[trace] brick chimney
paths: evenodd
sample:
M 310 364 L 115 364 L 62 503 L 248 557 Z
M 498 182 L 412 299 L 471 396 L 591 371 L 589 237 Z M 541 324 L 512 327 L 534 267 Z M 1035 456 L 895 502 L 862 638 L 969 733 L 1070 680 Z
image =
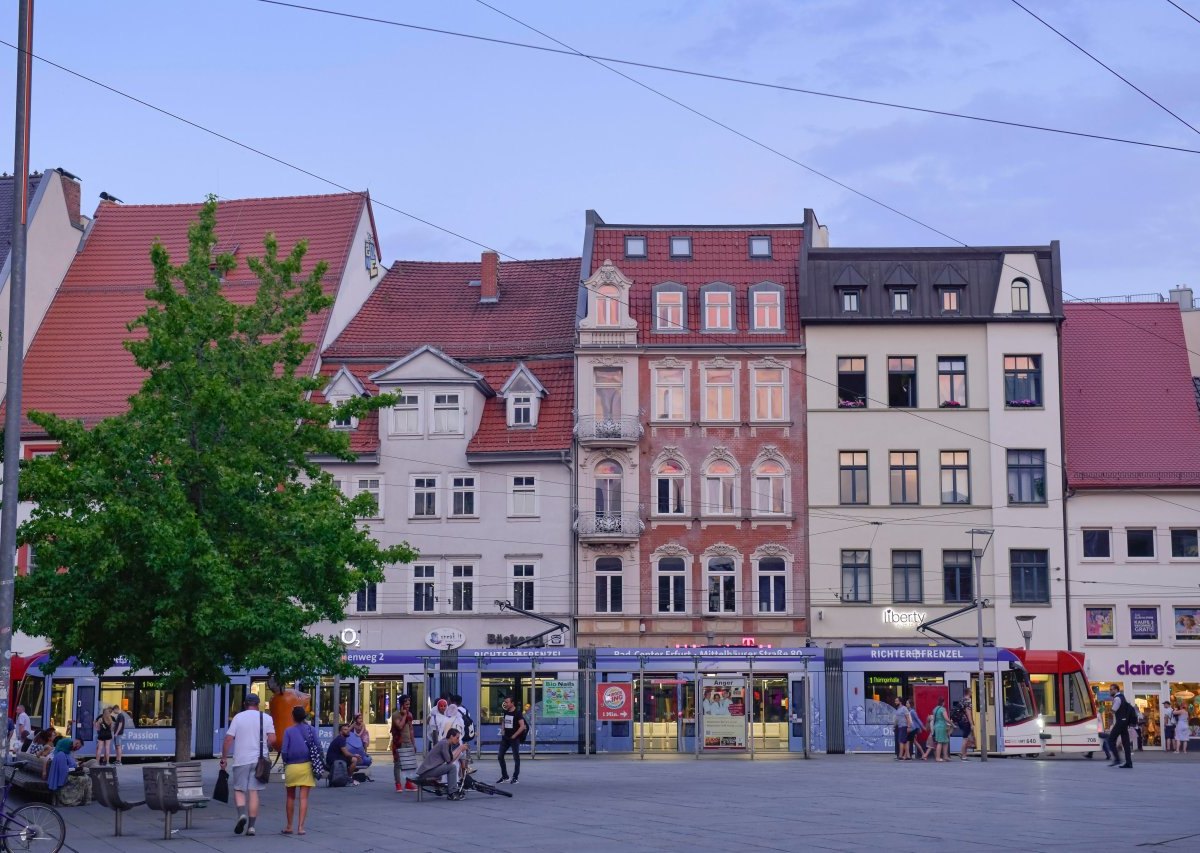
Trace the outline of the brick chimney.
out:
M 73 226 L 80 227 L 84 224 L 81 215 L 81 185 L 76 177 L 58 168 L 61 179 L 69 221 Z
M 495 251 L 484 251 L 481 256 L 480 303 L 495 303 L 499 302 L 498 255 Z

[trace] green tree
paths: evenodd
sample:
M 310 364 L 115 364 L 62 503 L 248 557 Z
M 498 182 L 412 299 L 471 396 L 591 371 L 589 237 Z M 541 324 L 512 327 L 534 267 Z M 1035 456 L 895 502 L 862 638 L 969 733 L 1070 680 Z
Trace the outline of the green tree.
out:
M 99 671 L 123 655 L 132 669 L 148 668 L 174 693 L 177 760 L 190 756 L 192 688 L 225 682 L 223 668 L 266 668 L 284 680 L 324 672 L 352 673 L 335 639 L 306 630 L 316 622 L 341 620 L 348 597 L 367 582 L 381 581 L 384 566 L 415 558 L 407 544 L 382 548 L 357 519 L 371 514 L 369 494 L 347 500 L 313 459 L 353 459 L 346 433 L 328 428 L 333 409 L 308 397 L 322 382 L 299 372 L 312 347 L 301 336 L 305 321 L 332 303 L 322 291 L 323 261 L 303 276 L 304 241 L 281 258 L 273 235 L 266 235 L 264 257 L 247 262 L 259 282 L 255 301 L 238 305 L 224 295 L 222 279 L 236 265 L 229 255 L 215 255 L 216 202 L 210 197 L 190 230 L 187 262 L 175 267 L 161 243 L 150 250 L 155 274 L 147 311 L 127 326 L 133 336 L 124 344 L 147 377 L 126 411 L 91 427 L 41 412 L 28 415 L 61 445 L 57 454 L 30 462 L 22 472 L 21 499 L 36 502 L 30 519 L 20 528 L 19 541 L 36 545 L 40 570 L 18 580 L 16 622 L 20 630 L 49 639 L 54 666 L 72 655 Z M 390 396 L 351 400 L 338 408 L 338 416 L 359 416 L 394 401 Z

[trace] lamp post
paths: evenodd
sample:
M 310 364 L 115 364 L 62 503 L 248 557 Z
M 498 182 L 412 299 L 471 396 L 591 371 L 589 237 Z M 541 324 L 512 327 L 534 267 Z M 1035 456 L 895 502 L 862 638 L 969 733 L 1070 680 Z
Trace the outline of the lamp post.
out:
M 1024 641 L 1025 651 L 1031 650 L 1031 644 L 1033 633 L 1033 623 L 1036 618 L 1036 615 L 1019 615 L 1014 617 L 1017 623 Z
M 975 604 L 977 612 L 977 636 L 979 708 L 980 745 L 981 761 L 986 761 L 988 756 L 987 735 L 987 702 L 984 655 L 983 612 L 985 602 L 982 596 L 982 559 L 994 533 L 992 529 L 973 528 L 967 531 L 971 536 L 975 575 Z M 985 536 L 982 547 L 976 547 L 976 536 Z

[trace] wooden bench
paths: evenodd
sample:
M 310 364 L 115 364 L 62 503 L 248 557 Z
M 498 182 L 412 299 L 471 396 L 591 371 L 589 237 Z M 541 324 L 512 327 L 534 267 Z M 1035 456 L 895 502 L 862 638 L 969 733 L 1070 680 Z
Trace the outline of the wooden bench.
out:
M 190 828 L 191 813 L 190 808 L 204 808 L 210 799 L 204 792 L 202 778 L 202 765 L 200 761 L 175 762 L 169 766 L 175 769 L 176 784 L 179 802 L 189 808 L 186 819 L 185 828 Z
M 137 806 L 145 804 L 145 801 L 126 801 L 121 798 L 117 773 L 115 767 L 107 766 L 94 766 L 89 769 L 95 800 L 105 807 L 113 810 L 115 815 L 114 836 L 122 836 L 122 823 L 123 813 Z

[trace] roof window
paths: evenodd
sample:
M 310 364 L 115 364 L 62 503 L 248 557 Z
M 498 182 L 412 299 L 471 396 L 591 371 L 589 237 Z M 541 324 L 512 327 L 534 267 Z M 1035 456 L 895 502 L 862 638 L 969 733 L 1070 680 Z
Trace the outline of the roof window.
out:
M 749 256 L 752 258 L 771 258 L 772 254 L 771 236 L 751 236 L 749 239 Z
M 645 236 L 635 235 L 627 235 L 624 242 L 625 246 L 625 258 L 645 258 L 647 254 L 646 240 Z
M 670 258 L 692 258 L 692 238 L 687 236 L 674 236 L 670 238 Z

